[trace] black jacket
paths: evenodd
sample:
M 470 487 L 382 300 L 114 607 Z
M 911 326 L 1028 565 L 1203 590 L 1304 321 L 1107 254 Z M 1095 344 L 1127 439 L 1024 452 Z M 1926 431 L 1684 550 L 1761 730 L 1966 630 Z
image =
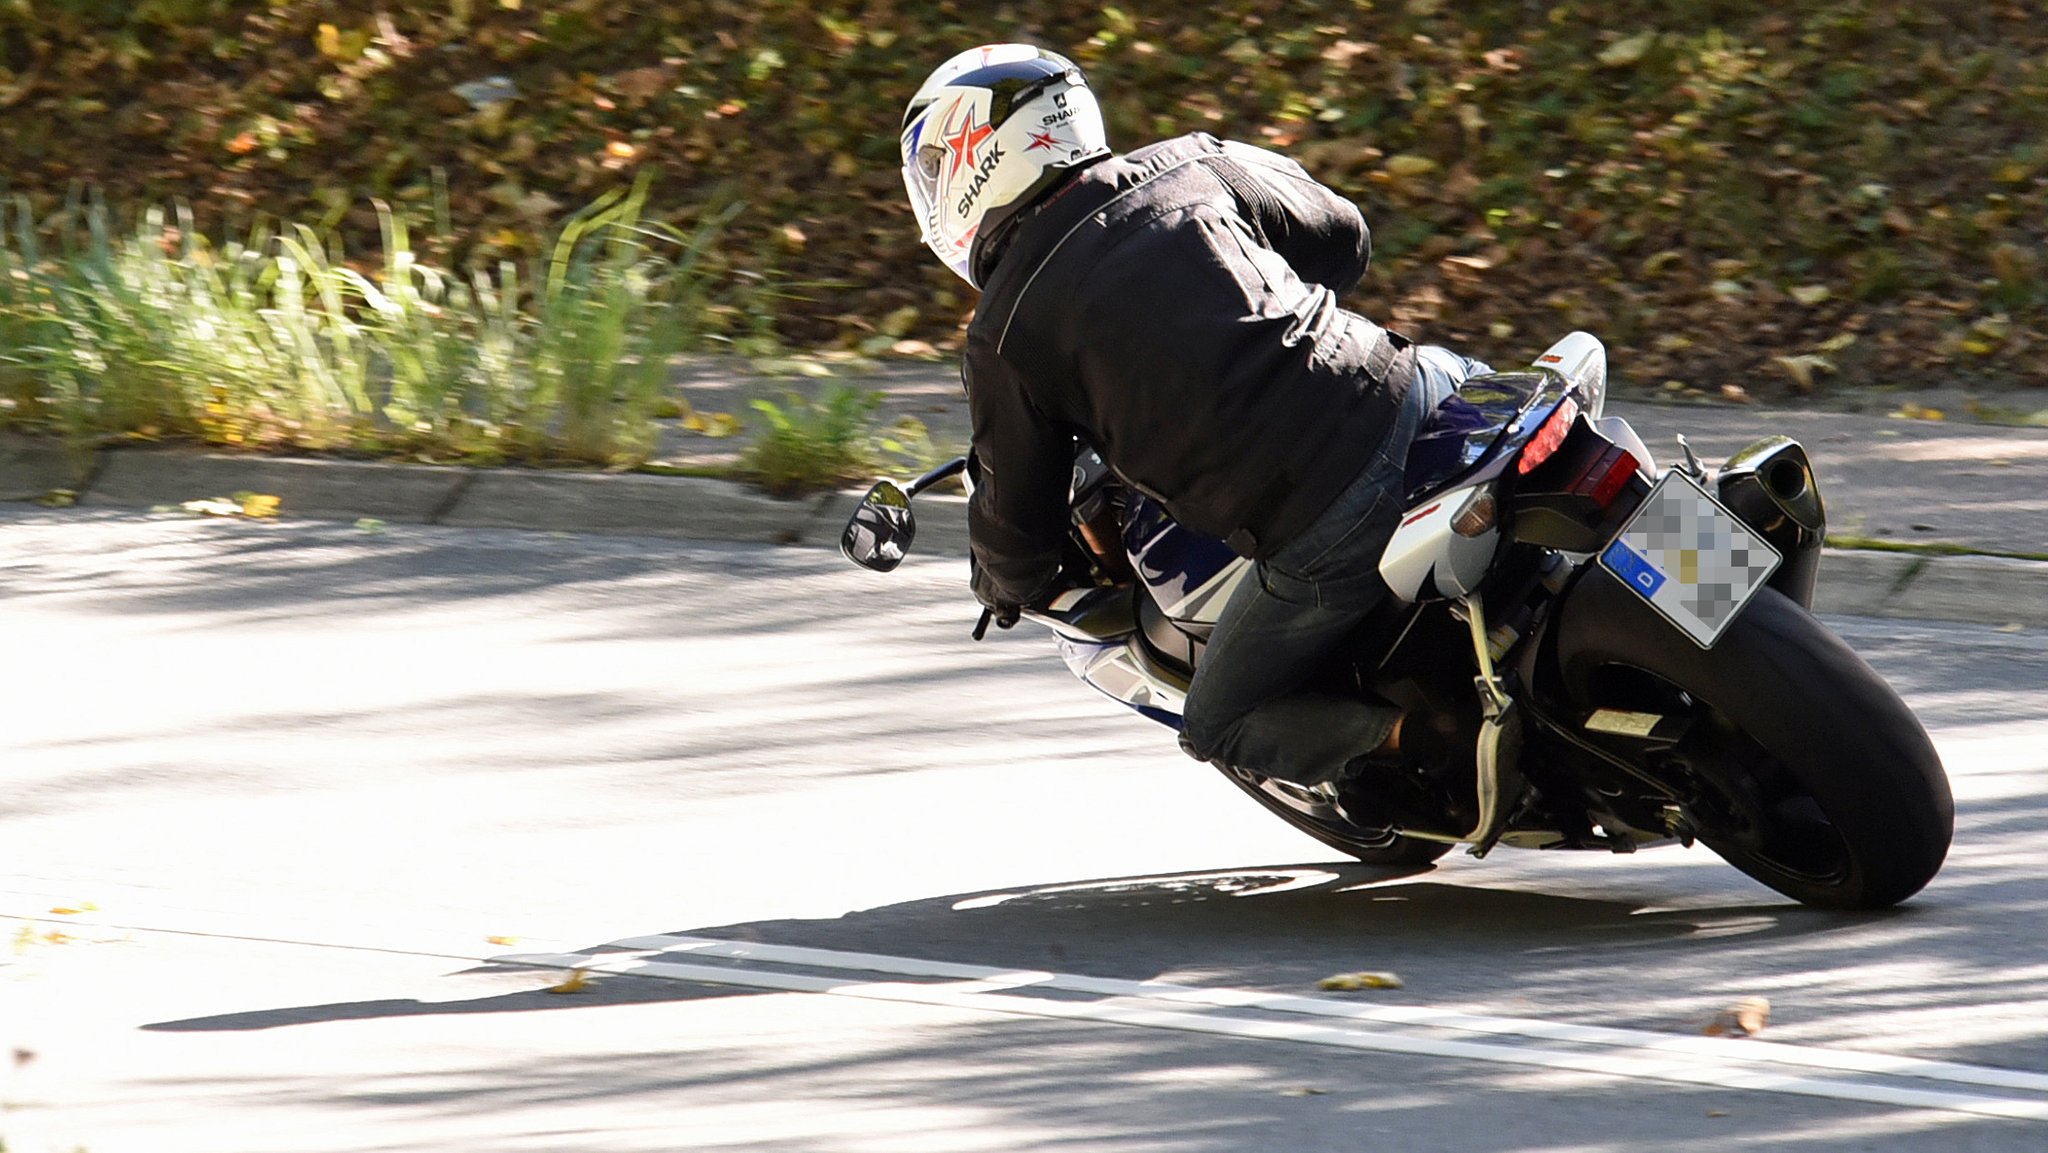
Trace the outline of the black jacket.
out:
M 963 367 L 980 473 L 969 511 L 971 546 L 985 583 L 1003 601 L 1026 604 L 1052 580 L 1067 527 L 1074 436 L 1088 440 L 1131 485 L 1159 499 L 1176 521 L 1256 558 L 1269 555 L 1299 533 L 1353 480 L 1385 436 L 1408 379 L 1388 366 L 1401 342 L 1336 302 L 1363 274 L 1371 249 L 1360 211 L 1278 154 L 1197 133 L 1103 160 L 1077 174 L 987 242 L 977 277 L 984 292 L 969 330 Z

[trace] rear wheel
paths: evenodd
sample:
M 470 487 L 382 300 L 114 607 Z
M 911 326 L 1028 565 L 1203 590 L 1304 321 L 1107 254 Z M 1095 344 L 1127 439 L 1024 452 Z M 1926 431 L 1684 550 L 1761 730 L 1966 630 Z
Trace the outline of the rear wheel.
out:
M 1893 905 L 1920 890 L 1938 871 L 1953 836 L 1953 801 L 1938 755 L 1904 702 L 1851 649 L 1798 605 L 1771 589 L 1762 590 L 1711 650 L 1699 650 L 1603 573 L 1590 572 L 1575 591 L 1558 635 L 1568 694 L 1583 708 L 1610 707 L 1683 719 L 1686 735 L 1668 747 L 1627 749 L 1639 764 L 1682 796 L 1681 814 L 1710 848 L 1751 877 L 1804 903 L 1827 908 L 1868 909 Z M 1585 586 L 1604 580 L 1613 591 Z
M 1331 847 L 1371 865 L 1393 868 L 1417 868 L 1437 860 L 1452 848 L 1450 844 L 1404 836 L 1386 828 L 1368 828 L 1351 822 L 1324 792 L 1237 768 L 1219 767 L 1224 776 L 1272 812 L 1297 829 Z

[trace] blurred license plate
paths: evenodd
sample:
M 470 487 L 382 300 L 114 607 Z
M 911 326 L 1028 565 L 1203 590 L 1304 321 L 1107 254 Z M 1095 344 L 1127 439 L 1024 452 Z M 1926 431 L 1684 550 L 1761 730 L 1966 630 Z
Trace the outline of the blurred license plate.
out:
M 1780 564 L 1780 554 L 1685 475 L 1674 470 L 1665 474 L 1620 533 L 1600 556 L 1600 563 L 1702 648 L 1710 647 Z

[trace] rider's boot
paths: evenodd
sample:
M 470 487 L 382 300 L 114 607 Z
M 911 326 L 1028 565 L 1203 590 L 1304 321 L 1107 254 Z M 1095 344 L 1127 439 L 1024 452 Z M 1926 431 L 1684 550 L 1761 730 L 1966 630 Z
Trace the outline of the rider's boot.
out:
M 1337 788 L 1337 806 L 1355 823 L 1369 827 L 1420 828 L 1449 833 L 1468 831 L 1477 820 L 1477 739 L 1482 719 L 1474 710 L 1411 712 L 1403 715 L 1380 746 L 1352 762 Z

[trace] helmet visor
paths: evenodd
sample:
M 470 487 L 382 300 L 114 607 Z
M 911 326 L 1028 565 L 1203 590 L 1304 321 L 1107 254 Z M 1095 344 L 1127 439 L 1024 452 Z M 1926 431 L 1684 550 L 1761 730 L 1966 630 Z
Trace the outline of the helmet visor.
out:
M 942 192 L 949 155 L 935 128 L 930 139 L 924 135 L 930 123 L 928 115 L 918 115 L 901 137 L 902 175 L 908 198 L 917 219 L 921 240 L 945 263 L 965 279 L 969 279 L 966 251 L 943 234 L 939 216 Z
M 903 136 L 902 149 L 904 160 L 902 171 L 904 183 L 924 239 L 928 240 L 935 222 L 934 207 L 938 201 L 939 182 L 946 150 L 936 141 L 920 141 L 925 122 L 921 117 L 907 129 Z

